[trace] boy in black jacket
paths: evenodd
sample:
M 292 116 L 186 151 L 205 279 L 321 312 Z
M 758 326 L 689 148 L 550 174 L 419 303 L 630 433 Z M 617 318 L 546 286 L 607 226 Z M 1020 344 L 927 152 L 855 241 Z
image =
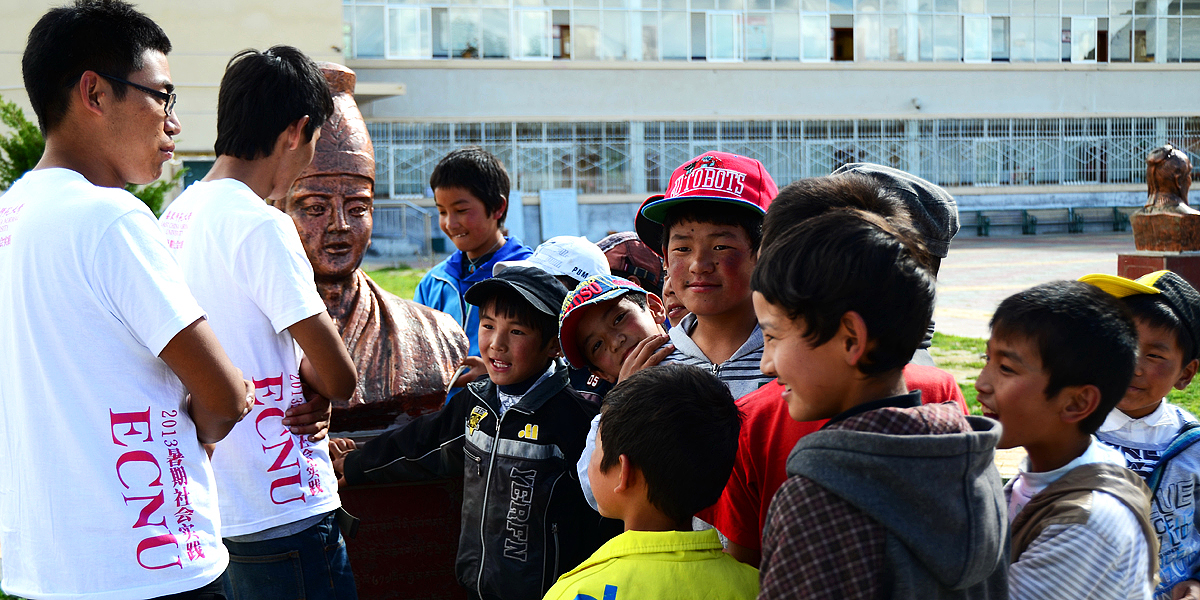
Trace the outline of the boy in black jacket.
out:
M 573 468 L 583 448 L 590 420 L 599 411 L 569 386 L 567 367 L 557 360 L 557 315 L 567 290 L 551 276 L 538 268 L 512 267 L 468 289 L 466 300 L 480 309 L 479 344 L 489 375 L 470 384 L 439 412 L 419 418 L 402 428 L 388 432 L 343 457 L 341 467 L 347 485 L 448 477 L 461 472 L 465 476 L 462 525 L 456 569 L 459 582 L 476 598 L 512 600 L 541 598 L 558 577 L 585 559 L 602 544 L 599 531 L 600 516 L 586 504 Z

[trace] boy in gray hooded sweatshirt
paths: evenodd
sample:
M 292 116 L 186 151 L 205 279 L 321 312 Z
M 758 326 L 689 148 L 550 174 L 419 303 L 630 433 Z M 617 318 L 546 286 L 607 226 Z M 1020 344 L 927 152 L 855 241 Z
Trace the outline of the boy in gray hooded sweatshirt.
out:
M 764 532 L 760 598 L 1006 598 L 1005 504 L 999 475 L 992 462 L 999 429 L 993 420 L 963 416 L 955 404 L 920 405 L 920 391 L 907 392 L 901 372 L 922 339 L 933 310 L 934 277 L 921 261 L 920 240 L 909 231 L 895 228 L 879 216 L 853 209 L 840 209 L 803 221 L 763 251 L 752 278 L 754 307 L 766 339 L 761 372 L 780 379 L 791 418 L 800 421 L 830 419 L 821 429 L 802 438 L 787 461 L 788 478 L 772 500 Z

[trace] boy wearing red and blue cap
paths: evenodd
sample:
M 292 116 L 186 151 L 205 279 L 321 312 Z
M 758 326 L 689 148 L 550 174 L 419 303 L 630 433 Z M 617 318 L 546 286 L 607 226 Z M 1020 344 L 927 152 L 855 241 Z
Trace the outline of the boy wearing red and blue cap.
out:
M 680 300 L 691 314 L 670 330 L 670 341 L 676 348 L 664 361 L 688 364 L 712 370 L 729 388 L 736 399 L 771 381 L 758 370 L 764 342 L 752 304 L 750 278 L 756 263 L 765 211 L 779 190 L 759 160 L 722 152 L 706 152 L 674 170 L 664 196 L 648 198 L 639 211 L 639 234 L 651 248 L 659 248 Z M 644 222 L 661 225 L 660 239 L 653 239 L 656 228 Z

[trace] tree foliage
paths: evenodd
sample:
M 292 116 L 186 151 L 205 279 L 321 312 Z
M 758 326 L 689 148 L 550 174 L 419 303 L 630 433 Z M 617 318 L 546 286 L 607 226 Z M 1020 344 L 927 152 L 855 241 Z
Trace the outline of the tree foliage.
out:
M 0 98 L 0 122 L 10 130 L 9 135 L 0 135 L 0 191 L 5 190 L 27 171 L 33 168 L 41 157 L 45 146 L 44 140 L 37 126 L 27 120 L 22 110 L 14 103 Z
M 27 119 L 21 109 L 14 103 L 0 98 L 0 120 L 11 132 L 7 135 L 0 135 L 0 191 L 6 190 L 26 172 L 32 169 L 40 159 L 44 151 L 45 143 L 38 127 Z M 157 215 L 161 213 L 166 195 L 182 183 L 186 169 L 181 169 L 172 176 L 143 186 L 127 185 L 126 189 L 141 200 Z

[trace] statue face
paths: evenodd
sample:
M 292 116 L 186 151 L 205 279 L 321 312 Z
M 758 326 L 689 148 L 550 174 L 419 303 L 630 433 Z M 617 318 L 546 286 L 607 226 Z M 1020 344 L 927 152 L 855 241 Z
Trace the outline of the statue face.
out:
M 297 180 L 289 193 L 285 211 L 293 218 L 317 279 L 338 279 L 348 277 L 360 265 L 364 253 L 369 244 L 372 230 L 373 182 L 365 177 L 354 175 L 317 175 Z

